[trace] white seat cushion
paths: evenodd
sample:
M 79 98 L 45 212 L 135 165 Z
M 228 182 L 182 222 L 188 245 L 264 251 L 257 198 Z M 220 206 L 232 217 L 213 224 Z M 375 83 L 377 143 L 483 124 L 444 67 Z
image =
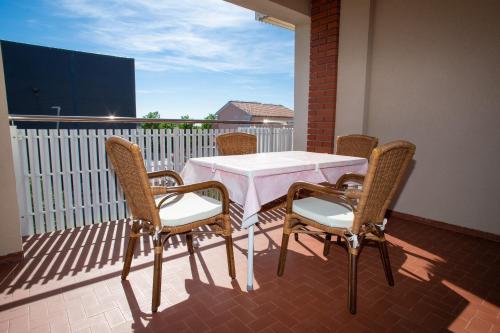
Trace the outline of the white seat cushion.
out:
M 349 206 L 339 202 L 312 197 L 309 197 L 293 201 L 293 212 L 298 214 L 306 218 L 330 227 L 351 229 L 353 222 L 354 214 Z
M 173 227 L 188 224 L 197 221 L 209 218 L 222 213 L 222 206 L 221 202 L 209 197 L 199 195 L 195 193 L 185 193 L 187 194 L 180 195 L 167 199 L 162 205 L 160 209 L 160 217 L 162 225 L 163 226 Z M 156 205 L 164 196 L 164 195 L 155 197 Z

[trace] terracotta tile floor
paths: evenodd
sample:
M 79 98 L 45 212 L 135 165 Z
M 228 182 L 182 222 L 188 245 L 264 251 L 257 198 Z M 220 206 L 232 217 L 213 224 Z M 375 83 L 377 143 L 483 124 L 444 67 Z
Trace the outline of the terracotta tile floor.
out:
M 144 238 L 137 250 L 129 280 L 122 283 L 120 276 L 127 224 L 123 222 L 106 223 L 68 231 L 41 235 L 27 239 L 24 245 L 26 257 L 21 265 L 0 266 L 0 332 L 108 332 L 152 331 L 173 332 L 243 332 L 248 331 L 271 332 L 361 331 L 424 332 L 456 331 L 481 332 L 500 332 L 500 244 L 468 237 L 418 224 L 394 220 L 388 225 L 389 251 L 395 278 L 395 287 L 387 287 L 377 248 L 366 246 L 359 260 L 358 314 L 354 316 L 347 312 L 346 255 L 342 248 L 333 246 L 329 257 L 322 256 L 322 244 L 312 237 L 301 235 L 299 243 L 291 239 L 285 275 L 278 279 L 276 273 L 281 235 L 282 211 L 263 214 L 256 233 L 255 291 L 246 293 L 246 233 L 235 226 L 235 252 L 237 279 L 233 281 L 228 278 L 224 244 L 221 238 L 211 237 L 199 238 L 200 246 L 192 257 L 188 255 L 184 239 L 173 239 L 167 246 L 163 268 L 162 304 L 157 315 L 150 312 L 153 256 L 149 239 Z M 233 212 L 236 217 L 240 212 L 233 206 Z

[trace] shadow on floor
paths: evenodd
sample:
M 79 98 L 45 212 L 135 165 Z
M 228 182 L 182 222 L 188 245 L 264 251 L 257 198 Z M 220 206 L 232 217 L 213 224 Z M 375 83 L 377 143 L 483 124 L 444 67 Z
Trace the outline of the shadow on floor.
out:
M 136 250 L 130 281 L 119 282 L 122 256 L 129 228 L 128 223 L 115 222 L 31 237 L 25 241 L 26 260 L 18 265 L 3 265 L 0 269 L 0 292 L 3 297 L 0 310 L 4 312 L 84 288 L 95 291 L 97 286 L 107 281 L 110 297 L 95 295 L 103 309 L 119 309 L 126 320 L 117 327 L 127 331 L 236 331 L 348 331 L 407 331 L 432 332 L 446 330 L 457 331 L 482 327 L 490 330 L 499 326 L 500 276 L 500 244 L 461 235 L 406 221 L 392 220 L 388 229 L 389 250 L 395 281 L 395 288 L 387 285 L 377 249 L 368 245 L 359 257 L 358 314 L 352 317 L 347 310 L 347 255 L 341 247 L 333 247 L 328 257 L 322 256 L 322 242 L 302 234 L 298 242 L 291 240 L 284 277 L 276 277 L 283 210 L 262 214 L 256 234 L 255 278 L 258 284 L 257 291 L 248 293 L 239 286 L 245 285 L 246 232 L 238 227 L 242 209 L 233 206 L 237 280 L 231 281 L 227 274 L 223 239 L 213 236 L 199 238 L 201 246 L 192 257 L 188 255 L 183 238 L 174 239 L 167 245 L 163 269 L 162 307 L 154 316 L 150 311 L 152 268 L 151 241 L 145 236 Z

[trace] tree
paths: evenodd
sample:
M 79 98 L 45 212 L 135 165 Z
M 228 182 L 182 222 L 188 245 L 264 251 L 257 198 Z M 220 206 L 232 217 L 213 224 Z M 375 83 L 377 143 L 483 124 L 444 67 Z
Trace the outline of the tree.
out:
M 185 130 L 188 129 L 193 129 L 193 124 L 191 123 L 180 123 L 178 127 Z M 189 115 L 184 115 L 186 116 L 181 116 L 181 120 L 190 120 L 190 119 Z
M 146 129 L 157 129 L 162 128 L 160 123 L 141 123 L 140 126 L 141 128 Z M 143 118 L 148 119 L 160 119 L 160 115 L 158 111 L 153 111 L 155 112 L 150 112 L 144 116 L 143 117 Z
M 206 120 L 216 120 L 217 118 L 215 114 L 210 113 L 207 117 L 203 118 Z M 201 128 L 204 129 L 210 129 L 212 128 L 212 124 L 208 124 L 204 123 L 206 124 L 202 124 Z
M 177 124 L 171 123 L 143 123 L 139 126 L 144 129 L 172 129 L 178 126 L 175 125 Z M 161 117 L 158 110 L 153 112 L 150 112 L 144 116 L 143 117 L 143 118 L 148 119 L 160 119 Z
M 201 126 L 196 126 L 192 123 L 140 123 L 140 127 L 144 129 L 172 129 L 177 127 L 184 130 L 189 129 L 199 129 Z M 161 117 L 159 111 L 153 111 L 155 112 L 150 112 L 143 116 L 144 119 L 160 119 Z M 210 114 L 203 119 L 207 120 L 216 120 L 217 116 L 214 114 Z M 200 129 L 212 129 L 212 124 L 202 124 Z M 185 115 L 180 117 L 181 120 L 192 120 L 189 115 Z

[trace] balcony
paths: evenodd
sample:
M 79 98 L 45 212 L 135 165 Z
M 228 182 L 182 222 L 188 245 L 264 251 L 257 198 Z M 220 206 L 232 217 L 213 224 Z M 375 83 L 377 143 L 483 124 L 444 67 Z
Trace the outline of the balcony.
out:
M 230 209 L 237 279 L 231 280 L 227 275 L 225 242 L 217 236 L 197 236 L 194 254 L 190 255 L 185 237 L 171 237 L 164 247 L 161 305 L 155 314 L 151 309 L 154 246 L 150 237 L 141 237 L 135 250 L 131 272 L 126 281 L 120 279 L 131 222 L 127 213 L 127 203 L 108 164 L 104 150 L 104 140 L 115 133 L 140 144 L 148 171 L 169 169 L 180 171 L 189 158 L 216 155 L 215 136 L 226 130 L 137 130 L 133 129 L 52 131 L 9 129 L 5 91 L 0 79 L 0 206 L 3 216 L 0 237 L 0 332 L 202 332 L 314 332 L 318 331 L 361 332 L 498 332 L 500 328 L 500 240 L 498 195 L 500 180 L 498 170 L 500 95 L 497 91 L 500 25 L 496 16 L 498 3 L 428 2 L 407 1 L 404 5 L 386 0 L 370 1 L 307 0 L 293 1 L 230 1 L 291 25 L 295 28 L 295 116 L 293 128 L 238 128 L 258 136 L 258 152 L 300 150 L 333 154 L 336 136 L 357 133 L 375 136 L 383 143 L 404 138 L 416 144 L 417 152 L 408 176 L 389 211 L 386 233 L 395 286 L 387 286 L 377 247 L 367 243 L 358 265 L 358 312 L 354 316 L 345 308 L 348 291 L 348 261 L 343 246 L 333 246 L 328 256 L 323 254 L 323 237 L 306 235 L 290 240 L 285 275 L 276 276 L 285 214 L 283 207 L 260 213 L 255 228 L 254 291 L 247 291 L 248 230 L 242 228 L 243 208 L 232 202 Z
M 498 267 L 490 265 L 499 261 L 500 243 L 489 242 L 395 217 L 390 218 L 387 232 L 396 288 L 387 287 L 376 247 L 366 246 L 359 267 L 359 315 L 353 316 L 345 310 L 347 262 L 343 247 L 336 247 L 326 256 L 322 254 L 322 239 L 306 235 L 290 244 L 286 275 L 276 277 L 284 213 L 283 208 L 260 213 L 255 238 L 254 292 L 246 292 L 247 236 L 242 226 L 242 207 L 232 203 L 231 210 L 237 279 L 227 279 L 224 241 L 214 235 L 195 238 L 198 244 L 194 255 L 189 255 L 184 237 L 172 237 L 165 246 L 163 286 L 160 309 L 151 315 L 152 244 L 150 237 L 141 237 L 133 259 L 132 271 L 127 281 L 120 280 L 124 251 L 130 230 L 125 199 L 108 164 L 103 145 L 107 137 L 118 134 L 141 145 L 148 171 L 171 169 L 180 171 L 189 157 L 216 155 L 215 136 L 229 130 L 116 130 L 23 130 L 12 126 L 11 130 L 21 207 L 24 258 L 22 262 L 0 265 L 0 324 L 9 332 L 33 330 L 46 331 L 164 331 L 225 331 L 300 332 L 317 329 L 348 331 L 418 331 L 491 329 L 497 326 L 499 290 L 496 281 Z M 292 150 L 293 130 L 286 128 L 245 128 L 238 129 L 258 135 L 258 152 Z

